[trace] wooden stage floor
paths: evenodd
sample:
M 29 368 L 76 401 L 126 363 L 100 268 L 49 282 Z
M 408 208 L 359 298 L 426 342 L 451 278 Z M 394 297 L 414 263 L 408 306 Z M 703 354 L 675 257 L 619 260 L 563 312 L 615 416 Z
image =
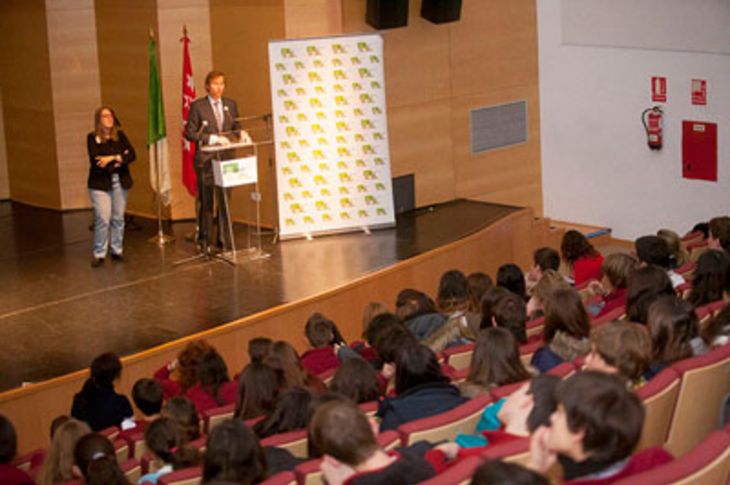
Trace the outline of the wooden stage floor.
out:
M 107 260 L 104 268 L 90 268 L 92 239 L 90 210 L 64 213 L 0 201 L 0 287 L 4 288 L 0 300 L 0 391 L 86 368 L 95 355 L 108 351 L 129 355 L 288 302 L 315 295 L 369 273 L 465 237 L 516 211 L 516 207 L 463 200 L 459 200 L 400 215 L 394 229 L 321 237 L 312 241 L 292 240 L 272 245 L 270 235 L 264 237 L 264 250 L 272 254 L 270 259 L 240 263 L 234 267 L 221 262 L 195 263 L 173 267 L 173 262 L 194 255 L 194 247 L 183 238 L 194 227 L 192 222 L 176 223 L 166 230 L 176 237 L 175 244 L 162 249 L 146 241 L 156 230 L 156 222 L 137 218 L 140 229 L 126 231 L 124 264 Z M 245 247 L 247 240 L 246 226 L 236 225 L 237 247 Z M 303 322 L 293 322 L 295 332 L 301 332 Z

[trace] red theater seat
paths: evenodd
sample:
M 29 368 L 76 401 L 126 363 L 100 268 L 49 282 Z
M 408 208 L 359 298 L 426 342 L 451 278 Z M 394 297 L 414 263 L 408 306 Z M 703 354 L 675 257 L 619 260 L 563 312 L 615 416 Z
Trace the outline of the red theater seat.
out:
M 472 355 L 476 344 L 470 343 L 467 344 L 451 347 L 444 350 L 443 354 L 445 358 L 445 363 L 458 370 L 459 369 L 468 368 L 471 364 Z
M 680 377 L 673 368 L 666 368 L 637 390 L 637 394 L 643 403 L 646 410 L 646 417 L 637 451 L 648 447 L 663 446 L 668 434 L 680 387 Z
M 158 485 L 200 485 L 202 478 L 202 467 L 191 467 L 177 470 L 162 476 L 158 479 Z
M 444 440 L 452 440 L 460 433 L 473 433 L 477 423 L 485 407 L 493 401 L 490 395 L 480 395 L 446 412 L 433 416 L 416 420 L 402 425 L 398 429 L 404 447 L 412 443 L 423 440 L 435 443 Z
M 616 482 L 616 485 L 632 485 L 636 484 L 649 485 L 679 484 L 686 485 L 710 485 L 727 484 L 730 477 L 730 434 L 722 429 L 711 434 L 690 451 L 674 461 L 642 473 L 633 475 L 623 480 Z
M 263 439 L 260 444 L 263 446 L 273 446 L 285 449 L 292 453 L 295 457 L 304 458 L 308 457 L 307 442 L 307 430 L 305 429 L 277 434 Z
M 463 460 L 452 466 L 442 473 L 431 479 L 421 482 L 421 485 L 464 485 L 469 484 L 476 469 L 484 462 L 483 458 L 476 456 L 472 456 Z

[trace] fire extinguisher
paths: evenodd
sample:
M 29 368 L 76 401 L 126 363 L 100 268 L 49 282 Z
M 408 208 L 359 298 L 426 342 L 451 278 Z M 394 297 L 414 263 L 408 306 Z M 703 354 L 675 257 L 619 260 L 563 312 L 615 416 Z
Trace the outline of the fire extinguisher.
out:
M 642 120 L 647 136 L 648 147 L 653 150 L 661 150 L 663 143 L 663 111 L 658 105 L 643 111 L 642 116 Z

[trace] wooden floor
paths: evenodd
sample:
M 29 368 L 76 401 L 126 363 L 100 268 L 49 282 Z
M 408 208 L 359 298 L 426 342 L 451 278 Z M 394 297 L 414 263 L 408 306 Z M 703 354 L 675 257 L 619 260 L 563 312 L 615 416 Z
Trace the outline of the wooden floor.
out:
M 177 237 L 175 245 L 162 249 L 146 241 L 157 230 L 153 221 L 137 220 L 137 228 L 127 227 L 124 264 L 107 261 L 103 268 L 90 268 L 92 237 L 90 211 L 62 213 L 6 202 L 0 203 L 0 283 L 5 290 L 0 297 L 0 391 L 14 388 L 25 382 L 36 382 L 85 368 L 95 355 L 108 351 L 128 355 L 286 303 L 312 296 L 377 270 L 450 243 L 489 226 L 519 208 L 487 203 L 460 200 L 398 216 L 396 228 L 378 231 L 368 235 L 357 233 L 323 237 L 310 241 L 294 240 L 272 245 L 270 236 L 264 236 L 264 249 L 273 256 L 269 259 L 230 266 L 218 261 L 175 266 L 175 262 L 195 254 L 192 245 L 184 241 L 184 235 L 192 230 L 192 223 L 176 223 L 166 230 Z M 245 226 L 236 226 L 237 246 L 245 247 L 249 237 Z

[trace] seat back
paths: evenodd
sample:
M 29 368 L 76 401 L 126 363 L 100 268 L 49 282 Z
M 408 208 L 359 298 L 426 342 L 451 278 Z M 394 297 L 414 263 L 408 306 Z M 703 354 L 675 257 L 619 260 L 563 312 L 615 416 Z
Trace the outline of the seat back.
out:
M 526 322 L 526 334 L 528 338 L 536 335 L 540 335 L 544 330 L 544 325 L 545 317 L 543 316 Z
M 680 456 L 702 441 L 718 424 L 721 403 L 724 396 L 730 392 L 730 345 L 724 345 L 704 355 L 683 360 L 672 365 L 673 369 L 680 375 L 681 379 L 679 394 L 668 437 L 666 447 L 676 456 Z
M 538 349 L 544 345 L 544 342 L 540 340 L 536 340 L 536 341 L 524 344 L 519 347 L 520 359 L 524 365 L 529 365 L 533 355 Z
M 127 443 L 129 447 L 130 451 L 130 457 L 140 460 L 147 451 L 146 443 L 144 437 L 144 431 L 135 431 L 134 433 L 124 434 L 123 437 Z
M 638 451 L 645 448 L 663 445 L 667 437 L 680 387 L 680 377 L 673 368 L 666 368 L 643 386 L 636 391 L 646 410 L 646 416 L 643 427 L 640 441 L 636 449 Z
M 202 412 L 203 424 L 203 432 L 207 434 L 209 433 L 211 429 L 225 420 L 233 417 L 235 410 L 235 403 L 206 410 Z
M 371 401 L 359 404 L 358 407 L 369 417 L 373 417 L 376 413 L 378 409 L 378 401 Z
M 484 452 L 481 457 L 491 459 L 499 459 L 506 462 L 520 464 L 526 466 L 529 460 L 530 452 L 530 437 L 526 437 L 507 442 L 491 445 L 486 447 Z
M 142 475 L 142 471 L 140 461 L 134 458 L 131 458 L 120 464 L 120 468 L 123 473 L 130 483 L 137 483 Z
M 490 395 L 493 397 L 494 401 L 504 398 L 512 394 L 530 380 L 522 381 L 497 387 L 490 390 Z
M 297 485 L 297 479 L 296 475 L 292 472 L 288 471 L 284 471 L 274 475 L 259 483 L 262 485 Z
M 333 379 L 336 372 L 337 368 L 332 368 L 316 376 L 329 388 L 330 385 L 332 380 Z
M 129 445 L 126 440 L 119 438 L 121 439 L 114 439 L 113 444 L 116 458 L 119 464 L 123 463 L 130 458 L 130 449 Z
M 47 450 L 43 448 L 39 448 L 32 451 L 18 456 L 12 461 L 12 465 L 21 470 L 27 473 L 33 468 L 41 465 L 45 459 L 47 452 Z
M 406 446 L 412 443 L 423 440 L 435 443 L 444 440 L 452 440 L 460 433 L 473 433 L 477 423 L 485 407 L 493 401 L 490 395 L 480 395 L 446 412 L 433 416 L 420 419 L 401 425 L 398 429 L 401 436 L 402 445 Z
M 616 485 L 630 485 L 639 483 L 643 485 L 661 485 L 669 483 L 677 485 L 706 485 L 727 484 L 730 477 L 730 435 L 724 429 L 711 434 L 693 449 L 684 455 L 669 463 L 638 474 L 633 475 L 616 483 Z
M 483 457 L 475 456 L 471 456 L 450 467 L 445 471 L 434 477 L 428 480 L 421 482 L 420 485 L 468 485 L 471 481 L 472 476 L 476 470 L 484 461 Z
M 301 465 L 296 466 L 294 472 L 297 478 L 299 485 L 320 485 L 324 484 L 323 476 L 320 467 L 323 459 L 313 459 L 300 464 Z
M 302 458 L 306 458 L 308 455 L 307 444 L 308 442 L 306 429 L 302 429 L 275 435 L 266 438 L 260 441 L 262 446 L 273 446 L 285 449 L 292 453 L 295 457 Z
M 121 431 L 117 426 L 111 426 L 109 427 L 104 429 L 100 431 L 98 431 L 98 435 L 99 434 L 106 437 L 111 441 L 113 442 L 119 435 Z
M 388 451 L 397 447 L 400 446 L 401 440 L 401 436 L 399 432 L 395 430 L 387 430 L 375 436 L 379 446 L 384 450 Z
M 467 344 L 451 347 L 444 350 L 443 354 L 445 358 L 445 362 L 455 369 L 459 370 L 460 369 L 467 368 L 471 365 L 472 355 L 476 344 L 470 343 Z
M 576 366 L 571 362 L 564 362 L 548 370 L 547 374 L 553 375 L 562 378 L 560 379 L 565 379 L 569 377 L 574 374 L 577 370 Z
M 163 475 L 159 478 L 157 483 L 160 485 L 199 485 L 202 480 L 202 467 L 198 466 L 196 467 L 190 467 L 174 471 L 168 474 Z
M 605 324 L 613 321 L 622 319 L 625 315 L 626 311 L 624 306 L 620 306 L 598 317 L 591 320 L 591 324 L 592 326 Z

